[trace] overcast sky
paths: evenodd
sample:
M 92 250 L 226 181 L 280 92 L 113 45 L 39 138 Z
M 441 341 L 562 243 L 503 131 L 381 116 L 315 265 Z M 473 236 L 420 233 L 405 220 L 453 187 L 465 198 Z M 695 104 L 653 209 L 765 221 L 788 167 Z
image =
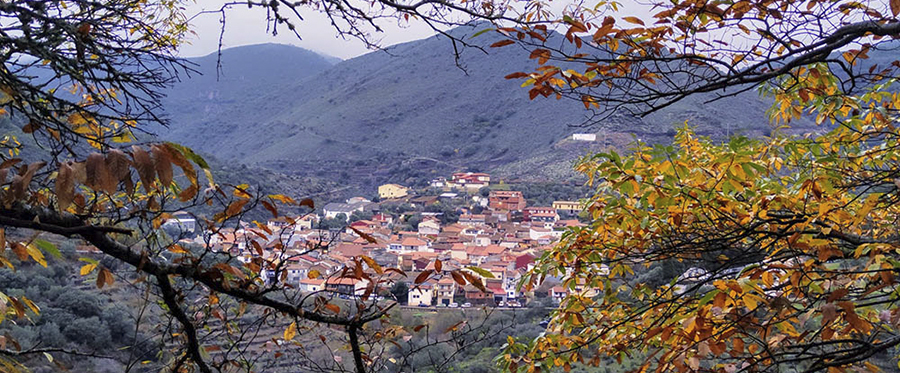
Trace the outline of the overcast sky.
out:
M 301 39 L 285 28 L 274 37 L 266 31 L 265 12 L 262 8 L 251 9 L 241 6 L 227 12 L 223 46 L 226 48 L 252 44 L 271 43 L 291 44 L 324 54 L 345 59 L 351 58 L 370 52 L 360 41 L 352 38 L 345 40 L 337 36 L 327 18 L 320 13 L 310 10 L 300 14 L 305 18 L 299 26 Z M 219 13 L 199 14 L 204 11 L 218 10 L 226 0 L 198 0 L 196 4 L 188 8 L 186 13 L 190 16 L 197 15 L 192 21 L 193 29 L 197 35 L 191 38 L 191 44 L 181 47 L 181 54 L 186 57 L 192 57 L 206 55 L 216 51 L 220 34 L 221 26 Z M 431 36 L 435 33 L 424 23 L 415 23 L 402 27 L 395 23 L 385 22 L 379 25 L 386 31 L 376 35 L 382 47 L 420 39 Z M 625 2 L 624 8 L 620 10 L 623 15 L 635 15 L 648 20 L 651 13 L 646 7 L 633 2 Z M 580 0 L 563 0 L 550 3 L 550 8 L 557 12 L 566 6 Z
M 370 52 L 360 41 L 352 38 L 345 40 L 338 37 L 324 15 L 310 11 L 302 16 L 306 19 L 300 24 L 301 40 L 285 28 L 274 37 L 266 31 L 265 12 L 261 9 L 249 9 L 240 6 L 226 13 L 226 25 L 223 42 L 225 48 L 251 44 L 270 43 L 291 44 L 321 53 L 344 59 L 355 57 Z M 202 56 L 216 51 L 221 29 L 220 14 L 200 14 L 192 20 L 193 29 L 197 35 L 190 38 L 191 44 L 181 47 L 181 54 L 186 57 Z M 433 31 L 422 23 L 400 28 L 397 24 L 386 23 L 381 25 L 386 31 L 377 35 L 380 45 L 385 46 L 425 38 L 433 35 Z M 218 10 L 222 1 L 216 0 L 201 0 L 199 4 L 188 8 L 187 15 L 194 15 L 206 10 Z

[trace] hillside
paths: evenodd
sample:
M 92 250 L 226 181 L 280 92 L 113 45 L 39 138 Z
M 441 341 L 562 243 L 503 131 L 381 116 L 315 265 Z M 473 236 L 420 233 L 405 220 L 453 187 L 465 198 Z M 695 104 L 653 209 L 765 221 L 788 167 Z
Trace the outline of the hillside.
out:
M 323 56 L 301 48 L 278 44 L 257 45 L 237 47 L 221 51 L 221 61 L 218 54 L 189 59 L 197 73 L 182 74 L 180 81 L 167 91 L 163 105 L 174 126 L 166 130 L 156 131 L 168 138 L 175 138 L 176 134 L 192 143 L 203 140 L 203 136 L 194 131 L 199 128 L 213 128 L 218 132 L 223 131 L 236 134 L 246 130 L 233 125 L 241 122 L 222 120 L 235 112 L 243 112 L 248 109 L 255 115 L 264 115 L 266 111 L 278 108 L 265 106 L 266 100 L 258 100 L 274 87 L 278 87 L 288 80 L 298 80 L 321 72 L 331 67 L 335 61 L 333 57 Z
M 549 99 L 528 100 L 526 90 L 519 87 L 520 82 L 504 80 L 506 74 L 535 67 L 524 50 L 516 48 L 487 49 L 488 54 L 476 49 L 464 49 L 460 68 L 455 65 L 450 41 L 439 36 L 376 51 L 329 67 L 308 59 L 285 57 L 291 47 L 256 46 L 226 50 L 222 58 L 225 71 L 249 71 L 246 75 L 219 82 L 200 81 L 196 86 L 190 81 L 175 88 L 167 105 L 173 121 L 167 136 L 224 160 L 231 160 L 301 176 L 314 176 L 367 186 L 385 182 L 416 183 L 435 175 L 461 169 L 492 171 L 503 177 L 531 179 L 569 177 L 568 166 L 573 159 L 591 149 L 627 145 L 634 137 L 653 142 L 670 140 L 674 128 L 688 121 L 702 134 L 721 138 L 728 134 L 762 135 L 770 131 L 764 112 L 769 105 L 752 92 L 705 104 L 710 96 L 697 95 L 645 118 L 616 116 L 588 128 L 573 127 L 584 122 L 586 112 L 579 102 Z M 598 141 L 590 144 L 566 140 L 576 132 L 598 133 Z M 486 46 L 497 39 L 489 33 L 470 40 Z M 451 31 L 458 36 L 473 34 L 479 27 L 463 27 Z M 206 67 L 215 55 L 196 61 Z

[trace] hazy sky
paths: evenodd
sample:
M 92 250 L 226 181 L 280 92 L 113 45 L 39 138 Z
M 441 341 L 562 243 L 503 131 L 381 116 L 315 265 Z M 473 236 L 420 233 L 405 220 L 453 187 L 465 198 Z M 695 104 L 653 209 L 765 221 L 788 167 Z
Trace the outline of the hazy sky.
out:
M 290 44 L 344 59 L 355 57 L 370 52 L 360 41 L 352 38 L 345 40 L 337 36 L 328 20 L 323 14 L 310 10 L 300 14 L 305 18 L 299 26 L 301 39 L 285 28 L 275 37 L 266 32 L 265 12 L 262 8 L 248 9 L 243 5 L 226 12 L 226 24 L 223 42 L 225 48 L 251 44 L 274 43 Z M 198 14 L 203 11 L 218 10 L 225 0 L 197 0 L 197 4 L 188 8 L 186 12 L 189 16 L 199 14 L 192 21 L 193 29 L 197 35 L 191 39 L 191 44 L 182 47 L 181 52 L 184 57 L 207 55 L 216 51 L 220 34 L 221 26 L 219 13 Z M 375 36 L 380 40 L 379 45 L 384 46 L 425 38 L 434 35 L 433 31 L 423 23 L 412 23 L 404 28 L 387 20 L 379 25 L 385 30 Z M 634 2 L 625 2 L 624 9 L 619 10 L 625 15 L 635 15 L 649 20 L 650 11 Z M 584 0 L 563 0 L 550 3 L 550 8 L 557 12 L 573 2 L 580 2 Z
M 304 20 L 299 27 L 301 39 L 285 28 L 274 37 L 266 31 L 265 12 L 261 9 L 248 9 L 244 7 L 238 7 L 226 12 L 226 24 L 223 42 L 225 48 L 251 44 L 268 43 L 291 44 L 325 54 L 345 59 L 371 52 L 360 41 L 352 38 L 346 40 L 339 38 L 326 18 L 318 12 L 309 11 L 303 14 Z M 191 44 L 181 47 L 182 55 L 188 57 L 206 55 L 216 51 L 221 29 L 220 14 L 199 14 L 192 22 L 193 28 L 197 35 L 190 39 Z M 376 36 L 383 46 L 425 38 L 433 35 L 433 31 L 422 23 L 400 28 L 397 24 L 386 23 L 381 25 L 386 31 Z M 204 10 L 218 10 L 222 1 L 216 0 L 200 0 L 198 4 L 187 9 L 188 16 L 197 14 Z

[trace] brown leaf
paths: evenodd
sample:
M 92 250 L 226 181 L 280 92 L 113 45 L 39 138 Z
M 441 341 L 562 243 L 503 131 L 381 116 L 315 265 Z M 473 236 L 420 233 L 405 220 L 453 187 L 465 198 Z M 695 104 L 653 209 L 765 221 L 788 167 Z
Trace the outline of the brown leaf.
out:
M 454 281 L 461 286 L 467 285 L 466 284 L 466 282 L 463 276 L 457 271 L 452 271 L 450 273 Z
M 822 317 L 822 324 L 825 325 L 829 323 L 837 318 L 837 310 L 836 306 L 832 303 L 827 303 L 821 307 Z
M 55 186 L 55 191 L 57 198 L 57 204 L 60 211 L 64 210 L 70 206 L 74 198 L 74 172 L 69 163 L 62 163 L 59 168 Z
M 327 303 L 323 306 L 327 309 L 337 314 L 340 313 L 340 307 L 334 304 L 328 303 Z
M 441 260 L 437 259 L 436 259 L 434 263 L 434 267 L 436 272 L 441 272 L 442 270 L 442 264 Z
M 14 158 L 3 161 L 0 165 L 0 169 L 6 169 L 13 166 L 22 161 L 22 159 L 18 158 Z
M 111 149 L 106 156 L 106 165 L 111 175 L 118 181 L 123 181 L 129 175 L 130 171 L 131 163 L 127 155 L 123 151 L 116 149 Z
M 142 182 L 145 192 L 149 193 L 155 176 L 155 168 L 152 160 L 149 154 L 143 149 L 136 145 L 132 145 L 132 157 L 134 161 L 134 165 Z
M 418 275 L 414 281 L 415 284 L 419 284 L 422 283 L 428 279 L 428 277 L 434 272 L 431 270 L 426 270 L 424 271 Z
M 155 145 L 151 147 L 151 152 L 153 157 L 154 167 L 158 175 L 159 181 L 162 183 L 163 187 L 167 187 L 171 185 L 173 178 L 172 161 L 168 151 L 159 145 Z
M 416 332 L 420 331 L 421 329 L 425 328 L 426 325 L 425 324 L 421 324 L 413 328 L 413 331 Z
M 513 79 L 529 77 L 530 75 L 526 73 L 522 72 L 515 72 L 517 73 L 512 73 L 503 77 L 506 79 Z
M 315 205 L 313 200 L 309 198 L 304 198 L 299 204 L 299 206 L 306 206 L 310 208 L 311 209 L 315 209 Z
M 514 42 L 513 40 L 505 39 L 494 43 L 489 46 L 492 48 L 496 48 L 505 46 L 513 44 Z
M 828 296 L 826 301 L 829 303 L 833 302 L 837 300 L 841 299 L 849 293 L 849 292 L 850 291 L 845 288 L 839 288 L 834 291 Z
M 384 271 L 380 265 L 373 259 L 370 257 L 364 255 L 360 257 L 365 261 L 368 266 L 374 270 L 379 275 L 384 273 Z
M 385 269 L 385 272 L 393 272 L 397 273 L 402 276 L 405 277 L 408 275 L 403 271 L 400 269 L 391 267 Z
M 350 229 L 355 233 L 368 242 L 373 244 L 377 243 L 377 240 L 373 237 L 351 226 Z
M 97 287 L 102 289 L 106 285 L 111 285 L 115 282 L 112 274 L 109 270 L 105 268 L 101 268 L 97 278 L 96 283 Z
M 639 18 L 632 16 L 627 16 L 629 17 L 624 17 L 623 20 L 630 23 L 637 24 L 643 26 L 645 25 L 643 21 Z
M 161 144 L 168 153 L 169 157 L 169 160 L 183 170 L 184 175 L 189 179 L 192 184 L 198 184 L 197 174 L 193 166 L 181 152 L 168 144 Z
M 264 252 L 262 247 L 255 239 L 250 241 L 251 244 L 254 248 L 258 255 L 263 256 Z
M 277 218 L 279 216 L 277 208 L 272 204 L 267 201 L 262 200 L 264 201 L 260 201 L 263 205 L 273 216 L 273 218 Z
M 33 122 L 30 122 L 22 128 L 22 132 L 28 134 L 32 133 L 40 129 L 41 125 L 37 123 Z
M 449 333 L 449 332 L 457 330 L 458 328 L 466 323 L 466 320 L 462 320 L 453 325 L 452 325 L 445 330 L 445 333 Z
M 488 293 L 487 289 L 484 286 L 480 278 L 477 277 L 473 275 L 468 272 L 462 272 L 463 275 L 468 282 L 480 290 L 485 293 Z
M 24 261 L 28 260 L 29 256 L 26 246 L 18 242 L 14 242 L 12 243 L 11 244 L 11 248 L 16 255 L 17 257 L 20 261 Z
M 893 16 L 896 17 L 900 14 L 900 0 L 890 0 L 890 8 Z
M 86 160 L 86 184 L 92 189 L 96 191 L 102 191 L 110 194 L 115 193 L 117 182 L 109 172 L 105 158 L 102 154 L 96 153 L 91 153 Z
M 225 214 L 228 218 L 236 215 L 241 212 L 243 207 L 249 200 L 244 199 L 240 199 L 232 202 L 226 209 Z
M 19 199 L 24 198 L 25 194 L 32 179 L 36 172 L 46 164 L 45 162 L 36 162 L 28 165 L 21 174 L 14 177 L 10 187 L 11 194 L 14 199 Z
M 184 189 L 179 195 L 179 200 L 183 202 L 186 202 L 190 200 L 196 196 L 198 191 L 199 191 L 199 188 L 197 184 L 191 184 L 189 187 Z

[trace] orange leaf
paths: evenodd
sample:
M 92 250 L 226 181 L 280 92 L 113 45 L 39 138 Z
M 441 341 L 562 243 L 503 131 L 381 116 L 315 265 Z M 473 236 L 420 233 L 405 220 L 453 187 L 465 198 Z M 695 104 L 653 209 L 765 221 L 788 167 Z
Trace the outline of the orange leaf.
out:
M 466 284 L 466 282 L 462 275 L 456 271 L 455 271 L 450 272 L 450 273 L 454 281 L 461 286 L 467 285 Z
M 512 44 L 515 42 L 513 40 L 505 39 L 494 43 L 490 45 L 490 47 L 495 48 L 501 47 Z
M 340 307 L 336 305 L 329 303 L 328 303 L 324 305 L 325 308 L 335 313 L 340 313 Z
M 428 279 L 428 277 L 434 272 L 431 270 L 425 270 L 417 276 L 414 282 L 415 284 L 419 284 L 422 283 Z
M 637 24 L 642 26 L 645 25 L 643 21 L 640 19 L 636 17 L 632 16 L 627 16 L 629 17 L 625 17 L 622 19 L 630 23 Z

